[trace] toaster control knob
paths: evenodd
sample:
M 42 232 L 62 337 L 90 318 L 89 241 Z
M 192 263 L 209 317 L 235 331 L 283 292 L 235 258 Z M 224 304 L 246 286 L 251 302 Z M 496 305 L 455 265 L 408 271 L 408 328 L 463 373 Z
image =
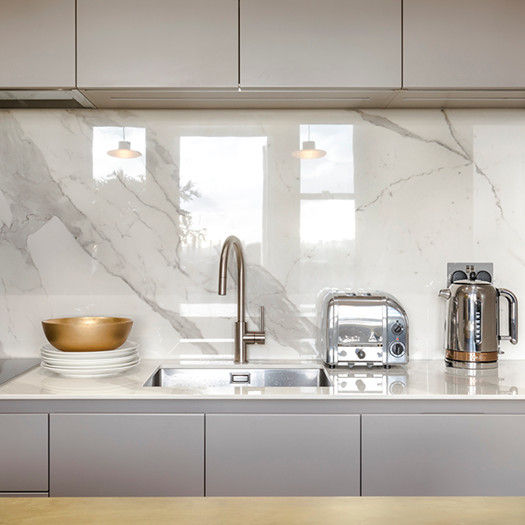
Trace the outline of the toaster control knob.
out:
M 396 335 L 397 335 L 401 334 L 403 332 L 403 328 L 402 324 L 398 321 L 397 321 L 393 324 L 392 328 L 392 332 Z
M 359 359 L 364 359 L 366 356 L 365 352 L 361 349 L 357 349 L 359 350 L 356 350 L 356 354 Z
M 390 352 L 394 357 L 398 357 L 402 355 L 405 351 L 405 348 L 404 344 L 399 342 L 394 342 L 390 347 Z

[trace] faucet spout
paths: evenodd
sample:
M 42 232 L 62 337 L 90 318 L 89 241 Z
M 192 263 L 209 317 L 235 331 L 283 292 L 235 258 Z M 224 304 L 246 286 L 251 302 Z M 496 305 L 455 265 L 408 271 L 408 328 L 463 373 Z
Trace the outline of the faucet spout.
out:
M 224 243 L 221 252 L 219 266 L 219 271 L 218 294 L 222 296 L 226 295 L 227 291 L 227 274 L 229 255 L 232 246 L 236 254 L 237 270 L 237 321 L 235 324 L 235 335 L 234 339 L 235 347 L 235 352 L 234 361 L 237 363 L 247 363 L 247 355 L 246 344 L 265 344 L 264 319 L 264 310 L 261 306 L 261 331 L 247 331 L 247 324 L 245 320 L 245 273 L 244 256 L 241 242 L 236 236 L 229 236 Z
M 236 236 L 229 236 L 224 243 L 221 252 L 219 270 L 219 279 L 218 294 L 224 296 L 227 292 L 227 274 L 229 255 L 232 245 L 236 254 L 237 270 L 237 321 L 240 322 L 245 320 L 244 310 L 245 306 L 244 291 L 245 287 L 244 282 L 244 258 L 241 241 Z

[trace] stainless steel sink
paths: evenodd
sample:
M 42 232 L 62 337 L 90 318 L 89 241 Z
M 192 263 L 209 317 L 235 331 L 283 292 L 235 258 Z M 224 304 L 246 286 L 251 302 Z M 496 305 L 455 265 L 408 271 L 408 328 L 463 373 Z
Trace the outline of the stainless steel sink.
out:
M 236 386 L 265 387 L 316 387 L 331 386 L 331 382 L 324 369 L 318 368 L 270 368 L 266 369 L 256 368 L 230 368 L 202 369 L 159 368 L 147 381 L 143 386 L 180 388 L 184 389 L 215 388 L 230 388 Z

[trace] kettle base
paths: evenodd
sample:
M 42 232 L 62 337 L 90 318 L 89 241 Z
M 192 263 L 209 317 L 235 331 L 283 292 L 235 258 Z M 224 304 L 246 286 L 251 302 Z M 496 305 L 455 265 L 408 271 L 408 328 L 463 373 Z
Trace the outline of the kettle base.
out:
M 497 368 L 498 364 L 497 361 L 489 362 L 472 362 L 449 360 L 451 359 L 445 359 L 445 365 L 448 367 L 462 369 L 478 370 L 483 369 L 492 369 Z
M 478 369 L 497 368 L 498 351 L 484 352 L 466 352 L 450 350 L 446 351 L 445 361 L 447 366 L 457 368 Z

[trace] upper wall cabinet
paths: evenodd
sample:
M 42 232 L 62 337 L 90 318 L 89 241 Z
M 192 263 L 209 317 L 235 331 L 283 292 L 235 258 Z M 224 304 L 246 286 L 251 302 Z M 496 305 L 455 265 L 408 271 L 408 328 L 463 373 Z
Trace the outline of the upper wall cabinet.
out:
M 0 88 L 71 88 L 75 86 L 75 0 L 0 0 Z
M 238 86 L 238 0 L 77 0 L 77 35 L 78 87 L 85 88 L 231 88 Z
M 240 87 L 285 88 L 401 88 L 401 0 L 240 0 Z
M 525 33 L 524 29 L 525 13 L 525 1 L 519 0 L 404 0 L 403 16 L 404 22 L 404 88 L 466 89 L 493 88 L 525 88 Z

